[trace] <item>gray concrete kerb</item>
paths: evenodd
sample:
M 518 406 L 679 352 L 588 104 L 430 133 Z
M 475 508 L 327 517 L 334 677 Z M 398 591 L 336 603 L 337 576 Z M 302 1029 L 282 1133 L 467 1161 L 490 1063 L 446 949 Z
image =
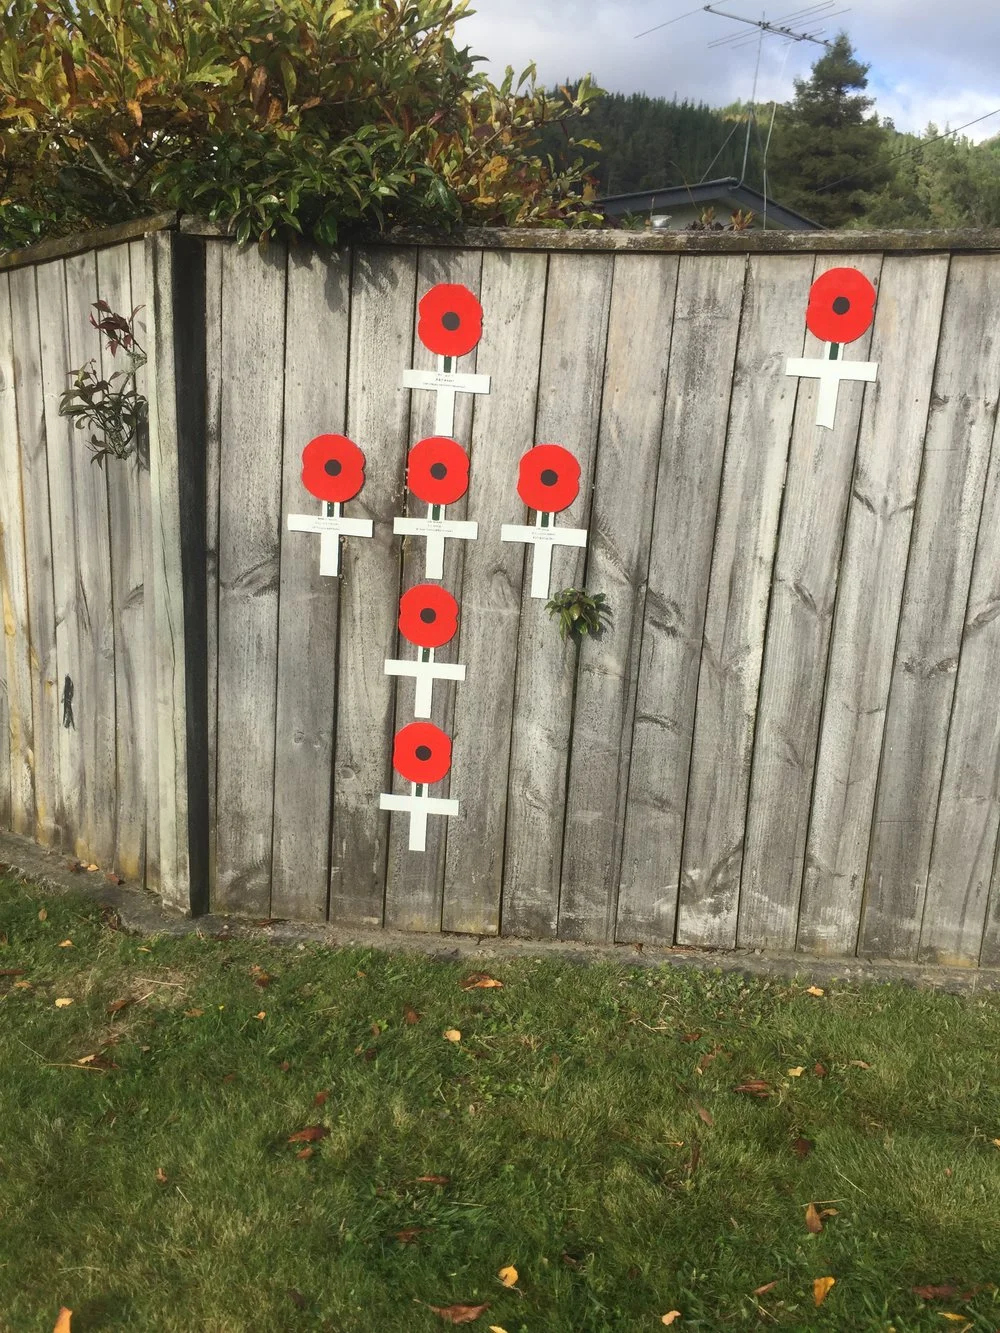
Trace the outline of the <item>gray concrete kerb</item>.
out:
M 852 984 L 893 982 L 963 994 L 1000 990 L 1000 968 L 966 969 L 853 958 L 822 959 L 759 951 L 724 951 L 628 945 L 606 945 L 443 934 L 416 934 L 387 930 L 340 928 L 323 924 L 279 920 L 256 926 L 250 919 L 212 913 L 194 919 L 164 906 L 158 896 L 142 889 L 109 882 L 100 872 L 72 871 L 69 859 L 12 834 L 0 833 L 0 862 L 8 873 L 56 894 L 78 893 L 115 910 L 123 930 L 140 936 L 201 934 L 216 939 L 249 939 L 289 947 L 317 944 L 326 947 L 355 947 L 420 954 L 442 961 L 483 962 L 518 957 L 555 958 L 574 963 L 613 962 L 626 967 L 676 966 L 704 971 L 734 972 L 750 977 L 797 979 L 825 986 L 838 981 Z

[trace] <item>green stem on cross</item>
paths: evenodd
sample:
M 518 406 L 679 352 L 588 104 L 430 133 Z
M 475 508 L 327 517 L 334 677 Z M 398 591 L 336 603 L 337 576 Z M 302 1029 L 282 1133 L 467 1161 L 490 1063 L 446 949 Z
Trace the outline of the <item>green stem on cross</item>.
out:
M 441 517 L 441 512 L 442 506 L 436 504 L 432 506 L 432 513 L 431 515 L 433 520 L 439 520 Z
M 837 343 L 830 343 L 829 359 L 834 360 L 839 359 L 839 353 L 841 345 Z
M 453 358 L 449 356 L 445 356 L 443 359 L 443 369 L 445 373 L 451 373 L 453 364 Z
M 430 649 L 426 648 L 421 648 L 421 662 L 430 662 Z
M 551 513 L 543 512 L 541 515 L 541 519 L 540 526 L 544 528 L 550 526 L 550 521 L 552 517 Z

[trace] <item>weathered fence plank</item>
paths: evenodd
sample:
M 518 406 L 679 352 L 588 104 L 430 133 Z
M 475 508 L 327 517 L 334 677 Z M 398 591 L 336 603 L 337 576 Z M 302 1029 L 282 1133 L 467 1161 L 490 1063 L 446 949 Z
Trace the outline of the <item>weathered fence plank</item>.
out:
M 798 395 L 773 578 L 757 716 L 739 910 L 738 946 L 790 950 L 794 947 L 825 672 L 836 593 L 839 564 L 866 385 L 855 380 L 841 385 L 834 429 L 816 425 L 818 385 L 805 380 Z M 850 255 L 817 262 L 816 275 L 841 265 L 857 268 L 876 284 L 882 264 L 878 256 Z M 868 361 L 871 330 L 846 349 L 849 360 Z M 825 345 L 809 332 L 806 341 L 806 357 L 822 357 Z
M 384 924 L 390 928 L 433 932 L 441 929 L 448 818 L 433 817 L 428 820 L 425 853 L 409 851 L 409 816 L 397 813 L 390 816 Z M 417 300 L 437 282 L 461 283 L 478 296 L 481 289 L 482 255 L 477 251 L 421 251 L 418 258 Z M 411 392 L 408 445 L 435 434 L 436 393 L 417 390 Z M 470 451 L 474 396 L 462 393 L 456 397 L 453 437 L 470 453 L 470 493 L 477 493 L 477 461 Z M 430 721 L 452 735 L 456 697 L 469 683 L 440 681 L 435 684 Z M 461 626 L 463 577 L 466 541 L 446 541 L 442 584 L 459 602 L 459 620 Z M 401 544 L 402 570 L 401 592 L 425 581 L 425 542 L 419 538 L 404 537 Z M 414 719 L 415 682 L 410 678 L 396 678 L 394 693 L 395 730 Z M 414 336 L 412 365 L 420 370 L 436 369 L 438 359 Z M 410 658 L 419 651 L 398 633 L 387 644 L 385 657 Z M 459 635 L 435 651 L 435 662 L 458 662 Z M 460 521 L 469 517 L 469 493 L 446 508 L 447 519 Z M 420 517 L 426 516 L 427 506 L 406 491 L 406 513 Z M 478 348 L 460 359 L 457 366 L 462 373 L 476 373 Z M 435 794 L 448 795 L 448 777 L 435 787 Z
M 820 953 L 851 953 L 855 950 L 888 691 L 949 261 L 947 255 L 917 260 L 889 256 L 883 266 L 870 356 L 879 363 L 878 382 L 866 398 L 843 554 L 818 749 L 799 922 L 798 947 Z
M 709 576 L 747 263 L 740 255 L 680 260 L 642 632 L 628 793 L 626 802 L 616 936 L 620 942 L 673 942 L 686 798 Z
M 217 707 L 216 908 L 232 907 L 266 916 L 270 906 L 272 847 L 281 500 L 280 494 L 285 322 L 286 248 L 272 243 L 265 248 L 227 249 L 223 254 L 218 648 L 219 668 Z M 278 312 L 262 319 L 264 311 Z
M 334 796 L 330 919 L 359 926 L 382 924 L 390 817 L 378 807 L 380 793 L 390 790 L 394 689 L 383 668 L 388 647 L 394 642 L 400 579 L 400 556 L 391 518 L 402 512 L 404 471 L 409 429 L 409 396 L 402 383 L 404 369 L 412 367 L 417 254 L 414 250 L 363 249 L 355 251 L 352 274 L 351 355 L 347 410 L 347 434 L 366 455 L 366 481 L 351 513 L 374 521 L 374 537 L 345 540 L 341 551 L 338 690 L 334 759 Z
M 208 890 L 211 902 L 216 897 L 217 847 L 218 692 L 219 670 L 218 645 L 219 623 L 219 529 L 221 486 L 222 388 L 223 368 L 222 356 L 223 243 L 209 242 L 205 250 L 206 398 L 205 449 L 206 471 L 206 551 L 205 574 L 207 614 L 206 639 L 207 677 L 208 805 L 209 844 Z
M 33 715 L 28 593 L 15 370 L 15 354 L 9 284 L 6 276 L 0 278 L 0 483 L 0 614 L 5 648 L 6 726 L 9 768 L 5 779 L 10 807 L 9 826 L 21 836 L 32 836 L 35 826 Z
M 986 257 L 956 256 L 951 262 L 900 618 L 873 821 L 859 950 L 882 957 L 916 958 L 955 683 L 1000 388 L 1000 341 L 993 334 L 1000 301 L 1000 268 Z M 954 882 L 943 889 L 948 898 L 961 894 L 961 883 Z
M 611 612 L 611 627 L 597 643 L 587 643 L 580 654 L 570 752 L 558 927 L 561 938 L 610 941 L 614 936 L 618 881 L 643 608 L 678 268 L 677 262 L 643 256 L 615 256 L 603 392 L 585 576 L 589 589 L 606 593 Z
M 115 836 L 115 868 L 127 881 L 141 882 L 145 866 L 146 682 L 144 595 L 139 458 L 125 462 L 110 456 L 104 463 L 107 481 L 110 533 L 110 566 L 113 608 L 116 771 Z M 133 308 L 129 248 L 127 244 L 97 253 L 98 293 L 113 311 L 128 316 Z M 99 366 L 105 380 L 125 369 L 124 352 L 112 356 L 103 337 Z
M 21 472 L 21 493 L 24 512 L 26 567 L 29 616 L 33 735 L 35 819 L 34 837 L 42 846 L 52 847 L 61 843 L 57 817 L 60 794 L 59 761 L 60 686 L 56 657 L 56 626 L 54 605 L 45 412 L 35 268 L 25 268 L 13 271 L 9 277 L 14 340 L 14 362 Z
M 539 614 L 540 603 L 530 597 L 530 581 L 522 590 L 508 788 L 508 810 L 503 881 L 502 930 L 505 935 L 547 938 L 556 935 L 562 867 L 562 843 L 573 697 L 577 669 L 577 649 L 571 640 L 560 640 L 556 621 Z M 613 267 L 611 255 L 580 257 L 555 254 L 549 260 L 536 425 L 538 441 L 564 444 L 581 463 L 580 495 L 557 520 L 569 528 L 589 528 L 603 383 Z M 582 585 L 587 552 L 579 548 L 557 547 L 553 553 L 551 592 Z M 595 643 L 583 651 L 601 650 Z
M 153 588 L 154 560 L 149 453 L 148 419 L 139 447 L 136 486 L 138 494 L 139 534 L 142 584 L 142 723 L 144 730 L 143 785 L 145 812 L 143 883 L 154 892 L 159 886 L 159 811 L 156 698 L 156 626 Z M 143 240 L 129 243 L 130 276 L 133 308 L 138 307 L 134 324 L 137 339 L 148 355 L 149 345 L 148 337 L 149 317 L 147 299 L 145 246 Z M 139 393 L 149 401 L 149 374 L 145 365 L 137 369 L 136 384 Z
M 58 746 L 58 792 L 54 815 L 61 849 L 81 855 L 85 850 L 83 842 L 84 753 L 74 721 L 73 700 L 67 698 L 66 683 L 78 675 L 80 636 L 77 606 L 80 586 L 76 547 L 73 467 L 70 462 L 72 451 L 83 447 L 70 419 L 59 415 L 60 394 L 70 383 L 66 369 L 73 366 L 69 347 L 65 273 L 62 259 L 41 265 L 36 269 L 50 518 L 54 621 L 56 642 L 56 676 L 55 695 L 59 711 Z
M 319 541 L 315 535 L 288 531 L 288 514 L 319 514 L 320 505 L 301 484 L 301 451 L 317 434 L 345 432 L 348 365 L 351 251 L 296 253 L 289 251 L 285 357 L 280 570 L 271 915 L 306 920 L 326 920 L 328 900 L 333 736 L 336 707 L 337 632 L 339 579 L 320 576 Z
M 683 845 L 677 935 L 681 943 L 733 947 L 735 940 L 754 726 L 777 525 L 798 384 L 786 371 L 786 358 L 801 354 L 805 335 L 805 313 L 814 263 L 811 256 L 753 257 L 748 269 L 705 620 Z
M 484 255 L 482 278 L 483 336 L 478 349 L 477 370 L 491 376 L 491 392 L 475 403 L 471 455 L 474 460 L 469 515 L 479 523 L 478 540 L 466 544 L 458 658 L 467 666 L 466 682 L 456 691 L 450 795 L 459 801 L 459 815 L 448 819 L 442 929 L 493 935 L 499 931 L 508 768 L 518 620 L 525 556 L 519 545 L 499 540 L 501 524 L 520 520 L 525 511 L 516 489 L 520 457 L 534 444 L 547 256 L 528 254 Z M 543 603 L 536 600 L 532 614 L 544 616 Z

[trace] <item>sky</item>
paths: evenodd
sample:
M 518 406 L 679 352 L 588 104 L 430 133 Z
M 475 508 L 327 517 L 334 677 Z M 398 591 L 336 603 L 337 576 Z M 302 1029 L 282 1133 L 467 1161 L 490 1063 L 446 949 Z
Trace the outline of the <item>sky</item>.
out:
M 745 28 L 743 24 L 696 9 L 697 0 L 471 0 L 476 13 L 458 24 L 456 42 L 487 58 L 486 66 L 495 77 L 510 63 L 518 73 L 534 60 L 540 80 L 548 86 L 589 71 L 603 89 L 725 104 L 752 96 L 758 43 L 710 49 L 708 42 Z M 930 123 L 951 129 L 1000 108 L 1000 2 L 994 0 L 867 0 L 835 0 L 834 9 L 848 11 L 830 18 L 826 38 L 845 28 L 861 61 L 870 64 L 869 89 L 880 115 L 890 117 L 898 129 L 919 132 Z M 806 77 L 823 48 L 807 42 L 791 43 L 768 36 L 762 44 L 757 101 L 788 100 L 793 94 L 793 78 Z M 810 0 L 716 0 L 713 7 L 774 22 L 806 8 Z M 977 141 L 1000 133 L 999 113 L 963 132 Z M 636 34 L 672 19 L 677 21 L 639 38 Z M 788 27 L 809 26 L 790 21 Z

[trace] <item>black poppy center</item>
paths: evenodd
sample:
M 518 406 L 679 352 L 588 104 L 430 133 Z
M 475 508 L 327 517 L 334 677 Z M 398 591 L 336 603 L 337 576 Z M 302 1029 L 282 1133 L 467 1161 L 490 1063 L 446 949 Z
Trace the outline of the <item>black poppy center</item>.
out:
M 340 474 L 342 470 L 342 464 L 340 460 L 336 459 L 328 459 L 324 465 L 324 471 L 331 476 L 336 476 Z
M 419 612 L 419 617 L 422 622 L 427 624 L 431 624 L 437 619 L 437 613 L 432 607 L 425 607 Z
M 845 296 L 839 296 L 834 301 L 832 307 L 833 311 L 838 315 L 844 315 L 848 313 L 851 304 L 849 299 Z
M 418 760 L 425 761 L 431 757 L 432 752 L 430 747 L 426 745 L 419 745 L 416 749 L 415 753 Z
M 550 468 L 546 468 L 541 472 L 540 479 L 542 484 L 546 486 L 553 486 L 558 480 L 558 475 L 556 471 Z
M 461 322 L 460 315 L 452 310 L 443 314 L 441 321 L 444 328 L 449 331 L 455 331 L 459 329 Z
M 432 464 L 429 470 L 432 477 L 438 480 L 444 479 L 447 475 L 447 467 L 444 463 L 439 461 Z

